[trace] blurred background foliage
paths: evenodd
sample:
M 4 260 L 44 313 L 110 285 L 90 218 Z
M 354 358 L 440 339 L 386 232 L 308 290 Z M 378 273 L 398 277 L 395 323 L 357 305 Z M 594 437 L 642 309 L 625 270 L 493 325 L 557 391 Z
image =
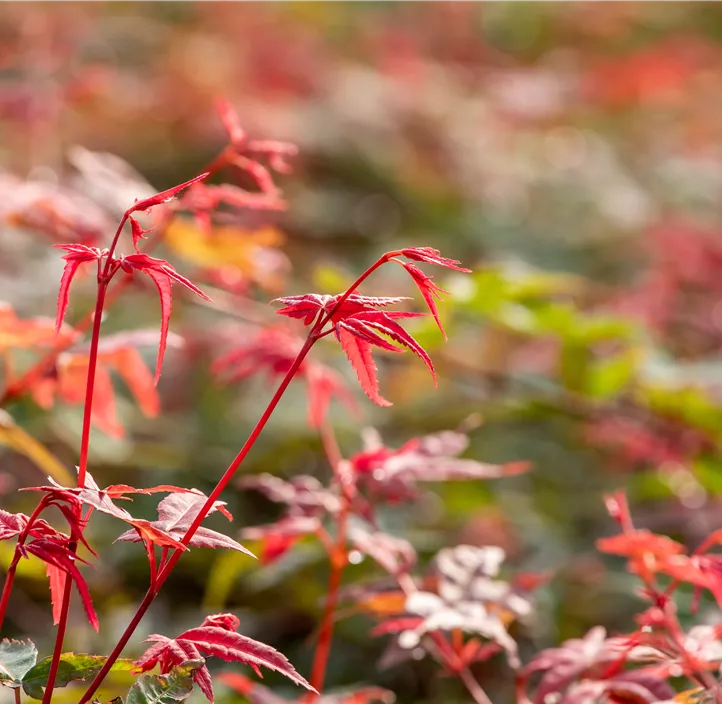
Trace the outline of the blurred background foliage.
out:
M 601 501 L 606 490 L 626 486 L 639 523 L 694 545 L 720 523 L 722 415 L 719 381 L 722 340 L 722 248 L 719 240 L 722 173 L 722 9 L 718 3 L 675 2 L 481 3 L 8 3 L 0 5 L 0 294 L 21 316 L 53 316 L 61 263 L 50 242 L 78 239 L 73 220 L 36 195 L 70 184 L 110 210 L 125 208 L 132 197 L 85 162 L 83 149 L 118 155 L 158 190 L 192 177 L 222 149 L 226 138 L 213 106 L 218 96 L 231 101 L 252 138 L 289 140 L 301 148 L 292 174 L 278 179 L 289 203 L 286 213 L 247 211 L 228 234 L 218 230 L 210 240 L 181 220 L 170 227 L 158 252 L 213 294 L 215 307 L 178 295 L 171 327 L 180 337 L 163 370 L 160 417 L 146 420 L 122 383 L 116 389 L 123 438 L 93 432 L 90 470 L 102 483 L 181 484 L 209 491 L 252 427 L 273 391 L 263 378 L 225 387 L 209 371 L 219 352 L 275 317 L 266 302 L 281 293 L 339 292 L 383 251 L 402 246 L 432 246 L 474 268 L 474 275 L 437 274 L 437 282 L 451 293 L 440 309 L 450 340 L 445 343 L 431 321 L 413 322 L 413 331 L 438 364 L 441 379 L 436 391 L 421 364 L 406 358 L 381 359 L 382 392 L 395 406 L 376 409 L 359 393 L 359 418 L 339 406 L 333 415 L 344 453 L 359 450 L 361 426 L 374 426 L 391 446 L 423 433 L 463 426 L 472 434 L 468 456 L 491 462 L 531 460 L 532 473 L 487 483 L 445 484 L 410 510 L 389 512 L 384 528 L 409 538 L 425 557 L 452 543 L 502 545 L 514 570 L 550 573 L 532 620 L 515 630 L 523 655 L 602 624 L 612 631 L 631 630 L 635 584 L 620 562 L 596 554 L 594 540 L 613 531 Z M 242 631 L 282 649 L 302 673 L 308 671 L 328 570 L 322 550 L 309 540 L 269 567 L 240 556 L 195 550 L 183 559 L 133 641 L 132 656 L 146 633 L 174 634 L 200 621 L 198 613 L 228 609 L 241 616 Z M 102 620 L 99 635 L 89 632 L 77 610 L 67 640 L 75 651 L 108 652 L 148 584 L 145 557 L 135 544 L 111 544 L 119 528 L 99 515 L 92 526 L 92 543 L 102 546 L 102 558 L 87 574 Z M 380 669 L 384 641 L 367 636 L 372 620 L 350 611 L 337 623 L 328 686 L 344 687 L 360 681 L 391 687 L 403 702 L 463 702 L 463 692 L 422 663 Z M 329 475 L 317 435 L 307 427 L 303 384 L 293 385 L 245 465 L 244 472 Z M 48 413 L 25 397 L 5 405 L 17 425 L 71 468 L 76 460 L 82 411 L 59 400 Z M 53 639 L 44 571 L 29 561 L 9 612 L 8 634 L 32 634 L 45 654 Z M 1 427 L 3 508 L 28 511 L 36 496 L 13 492 L 43 478 L 8 417 Z M 107 313 L 107 332 L 157 328 L 158 308 L 147 287 L 135 287 Z M 238 528 L 273 520 L 276 507 L 240 489 L 226 494 Z M 511 701 L 509 672 L 498 658 L 477 673 L 494 702 Z M 364 290 L 379 295 L 411 295 L 401 270 L 378 273 Z M 92 276 L 75 287 L 68 315 L 75 323 L 92 307 Z M 342 353 L 329 343 L 315 352 L 356 385 Z M 365 560 L 348 571 L 348 583 L 373 577 L 376 568 Z M 154 518 L 154 501 L 141 496 L 134 510 Z M 28 366 L 34 355 L 14 352 L 13 365 Z M 141 349 L 152 366 L 153 344 Z M 219 686 L 220 698 L 239 699 Z

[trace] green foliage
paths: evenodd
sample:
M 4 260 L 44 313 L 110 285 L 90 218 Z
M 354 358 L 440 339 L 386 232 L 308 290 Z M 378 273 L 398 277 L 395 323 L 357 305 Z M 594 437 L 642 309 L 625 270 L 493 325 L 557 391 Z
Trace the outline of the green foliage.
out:
M 175 668 L 166 675 L 159 675 L 149 674 L 141 675 L 129 691 L 126 700 L 126 704 L 173 704 L 184 700 L 191 694 L 193 689 L 192 672 L 201 665 L 203 661 L 190 661 Z
M 66 687 L 71 681 L 85 680 L 95 675 L 106 662 L 107 657 L 82 654 L 66 653 L 61 656 L 55 687 Z M 21 681 L 22 686 L 26 694 L 35 699 L 43 699 L 43 689 L 47 682 L 51 663 L 51 657 L 46 657 L 40 661 L 27 671 Z M 132 669 L 132 662 L 125 660 L 120 660 L 113 665 L 112 671 L 127 671 Z

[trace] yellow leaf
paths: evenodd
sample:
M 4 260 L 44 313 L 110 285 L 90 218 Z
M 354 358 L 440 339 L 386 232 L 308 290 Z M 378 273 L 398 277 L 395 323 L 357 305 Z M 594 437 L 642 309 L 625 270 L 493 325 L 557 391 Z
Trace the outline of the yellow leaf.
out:
M 238 227 L 215 227 L 209 232 L 205 232 L 191 221 L 178 218 L 169 225 L 165 234 L 165 241 L 175 253 L 202 267 L 219 269 L 224 268 L 232 268 L 265 288 L 276 289 L 282 284 L 283 265 L 286 261 L 285 257 L 276 251 L 277 257 L 267 257 L 268 250 L 274 250 L 283 244 L 284 236 L 280 231 L 272 227 L 266 227 L 256 230 L 248 230 Z
M 46 474 L 65 486 L 72 485 L 74 481 L 73 477 L 63 464 L 43 445 L 18 426 L 7 412 L 0 410 L 0 444 L 15 450 L 29 459 Z

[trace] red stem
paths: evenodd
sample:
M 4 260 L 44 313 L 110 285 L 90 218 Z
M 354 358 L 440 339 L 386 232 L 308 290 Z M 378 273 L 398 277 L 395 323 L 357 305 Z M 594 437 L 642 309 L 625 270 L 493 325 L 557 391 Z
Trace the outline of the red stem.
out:
M 107 291 L 108 283 L 101 274 L 99 281 L 89 354 L 84 413 L 78 474 L 78 487 L 84 488 L 87 469 L 93 398 L 95 382 L 100 334 L 105 296 Z
M 107 273 L 110 269 L 109 264 L 117 239 L 126 217 L 125 215 L 118 229 L 104 270 L 98 274 L 98 286 L 90 345 L 84 410 L 78 474 L 78 486 L 82 489 L 85 485 L 90 439 L 92 410 L 102 316 L 105 297 L 109 281 Z M 72 579 L 69 571 L 66 575 L 62 603 L 55 644 L 43 700 L 43 704 L 50 704 L 60 662 L 69 613 Z M 74 555 L 77 550 L 77 541 L 73 541 L 68 545 L 70 552 Z M 77 511 L 80 518 L 81 507 L 79 505 Z
M 316 340 L 317 331 L 315 326 L 275 393 L 269 404 L 241 449 L 223 475 L 180 542 L 187 546 L 198 528 L 253 446 L 291 381 Z M 184 551 L 175 549 L 157 574 L 155 585 L 149 589 L 131 621 L 105 663 L 81 698 L 79 704 L 88 702 L 100 686 L 130 638 Z
M 188 546 L 195 533 L 253 446 L 312 346 L 322 334 L 322 329 L 349 296 L 368 276 L 394 256 L 398 255 L 401 251 L 394 251 L 385 254 L 365 271 L 341 296 L 329 312 L 319 317 L 309 334 L 303 346 L 247 440 L 225 472 L 181 540 L 183 546 Z M 159 571 L 154 585 L 149 589 L 128 626 L 105 663 L 81 698 L 78 704 L 84 704 L 89 701 L 103 681 L 119 656 L 160 589 L 177 563 L 183 551 L 175 549 Z M 126 217 L 126 213 L 111 247 L 111 253 Z M 345 546 L 345 526 L 343 532 L 343 543 Z M 340 585 L 340 571 L 337 580 Z M 338 585 L 334 591 L 338 592 Z
M 383 255 L 373 264 L 364 271 L 339 298 L 334 305 L 325 315 L 321 317 L 317 324 L 319 331 L 331 320 L 333 316 L 340 308 L 347 299 L 358 287 L 369 276 L 377 269 L 387 262 L 393 257 L 401 254 L 401 250 L 388 252 Z
M 331 568 L 327 590 L 327 594 L 318 641 L 315 651 L 310 680 L 310 684 L 320 693 L 323 687 L 332 640 L 335 617 L 344 569 L 348 564 L 348 554 L 347 537 L 348 521 L 351 509 L 351 487 L 347 487 L 348 479 L 341 466 L 342 458 L 335 435 L 328 423 L 324 422 L 320 429 L 323 446 L 339 487 L 341 498 L 341 505 L 337 518 L 336 539 L 330 554 Z M 310 693 L 308 697 L 309 702 L 315 701 L 319 695 Z

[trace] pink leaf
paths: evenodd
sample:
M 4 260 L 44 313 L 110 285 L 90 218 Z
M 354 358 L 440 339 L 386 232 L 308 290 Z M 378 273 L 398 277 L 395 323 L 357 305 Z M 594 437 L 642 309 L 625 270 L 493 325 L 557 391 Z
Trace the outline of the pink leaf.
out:
M 406 257 L 413 260 L 429 263 L 456 270 L 465 273 L 471 273 L 470 269 L 462 267 L 460 262 L 455 260 L 449 259 L 441 256 L 438 250 L 428 247 L 414 247 L 401 250 L 401 254 Z
M 216 107 L 220 115 L 221 120 L 228 134 L 230 141 L 236 148 L 240 148 L 244 143 L 246 139 L 246 133 L 241 127 L 236 112 L 228 101 L 221 99 L 216 102 Z
M 160 502 L 158 506 L 159 519 L 142 527 L 147 531 L 153 531 L 178 543 L 190 527 L 206 501 L 206 496 L 199 492 L 188 492 L 186 493 L 172 493 Z M 251 552 L 231 538 L 223 534 L 204 527 L 199 527 L 189 542 L 191 547 L 222 548 L 236 550 L 254 557 Z M 118 541 L 139 542 L 143 537 L 142 533 L 130 530 L 118 537 Z M 209 514 L 218 511 L 224 514 L 229 520 L 232 518 L 225 508 L 225 502 L 216 501 Z
M 80 559 L 71 554 L 67 546 L 61 545 L 51 540 L 38 539 L 24 546 L 26 551 L 37 556 L 47 564 L 51 564 L 57 568 L 71 575 L 80 596 L 89 622 L 94 629 L 98 631 L 99 624 L 90 593 L 85 581 L 75 564 L 75 560 Z
M 295 683 L 311 691 L 315 691 L 313 687 L 301 676 L 284 656 L 272 647 L 237 633 L 219 627 L 207 626 L 187 630 L 179 636 L 177 640 L 191 641 L 201 653 L 218 657 L 229 662 L 239 662 L 258 667 L 264 667 L 279 672 Z
M 445 339 L 447 337 L 439 318 L 438 312 L 434 298 L 441 300 L 440 294 L 449 292 L 442 289 L 433 283 L 432 277 L 427 276 L 424 272 L 413 264 L 406 262 L 402 262 L 402 265 L 411 276 L 418 288 Z
M 154 383 L 157 384 L 160 376 L 167 340 L 169 324 L 172 308 L 172 288 L 171 279 L 176 281 L 209 302 L 210 298 L 187 279 L 176 272 L 169 263 L 164 260 L 151 257 L 144 252 L 124 257 L 121 262 L 124 269 L 128 272 L 128 267 L 139 270 L 148 275 L 155 283 L 159 294 L 161 306 L 161 330 L 157 362 Z
M 190 180 L 137 202 L 127 210 L 128 214 L 147 210 L 152 207 L 169 201 L 179 193 L 190 186 L 208 177 L 209 173 L 204 173 Z
M 147 640 L 155 643 L 135 663 L 143 671 L 147 671 L 158 665 L 162 673 L 167 673 L 174 667 L 190 660 L 201 659 L 202 655 L 219 657 L 225 661 L 240 662 L 248 665 L 258 672 L 258 667 L 265 667 L 281 673 L 297 684 L 315 692 L 308 682 L 298 673 L 284 656 L 273 648 L 235 632 L 239 624 L 238 619 L 230 614 L 217 614 L 206 618 L 200 627 L 187 630 L 174 639 L 158 634 L 151 635 Z M 208 699 L 213 702 L 213 695 L 207 670 L 196 681 Z
M 51 597 L 53 621 L 54 626 L 59 624 L 62 609 L 62 604 L 64 592 L 65 578 L 65 572 L 55 565 L 50 563 L 46 563 L 46 574 L 48 578 Z
M 356 327 L 359 322 L 364 329 L 372 328 L 402 345 L 406 347 L 424 361 L 432 375 L 435 386 L 437 382 L 435 370 L 432 362 L 425 350 L 408 334 L 404 328 L 393 320 L 390 314 L 380 311 L 365 311 L 351 316 L 344 321 L 344 325 Z M 414 314 L 406 314 L 398 317 L 409 317 Z M 374 342 L 375 345 L 380 346 L 378 342 Z
M 0 540 L 6 540 L 18 536 L 23 530 L 27 524 L 28 517 L 23 514 L 14 514 L 0 509 Z
M 336 333 L 341 345 L 356 373 L 362 388 L 369 398 L 380 406 L 388 406 L 393 405 L 380 395 L 378 379 L 376 373 L 377 369 L 371 354 L 369 343 L 343 328 L 337 328 Z

